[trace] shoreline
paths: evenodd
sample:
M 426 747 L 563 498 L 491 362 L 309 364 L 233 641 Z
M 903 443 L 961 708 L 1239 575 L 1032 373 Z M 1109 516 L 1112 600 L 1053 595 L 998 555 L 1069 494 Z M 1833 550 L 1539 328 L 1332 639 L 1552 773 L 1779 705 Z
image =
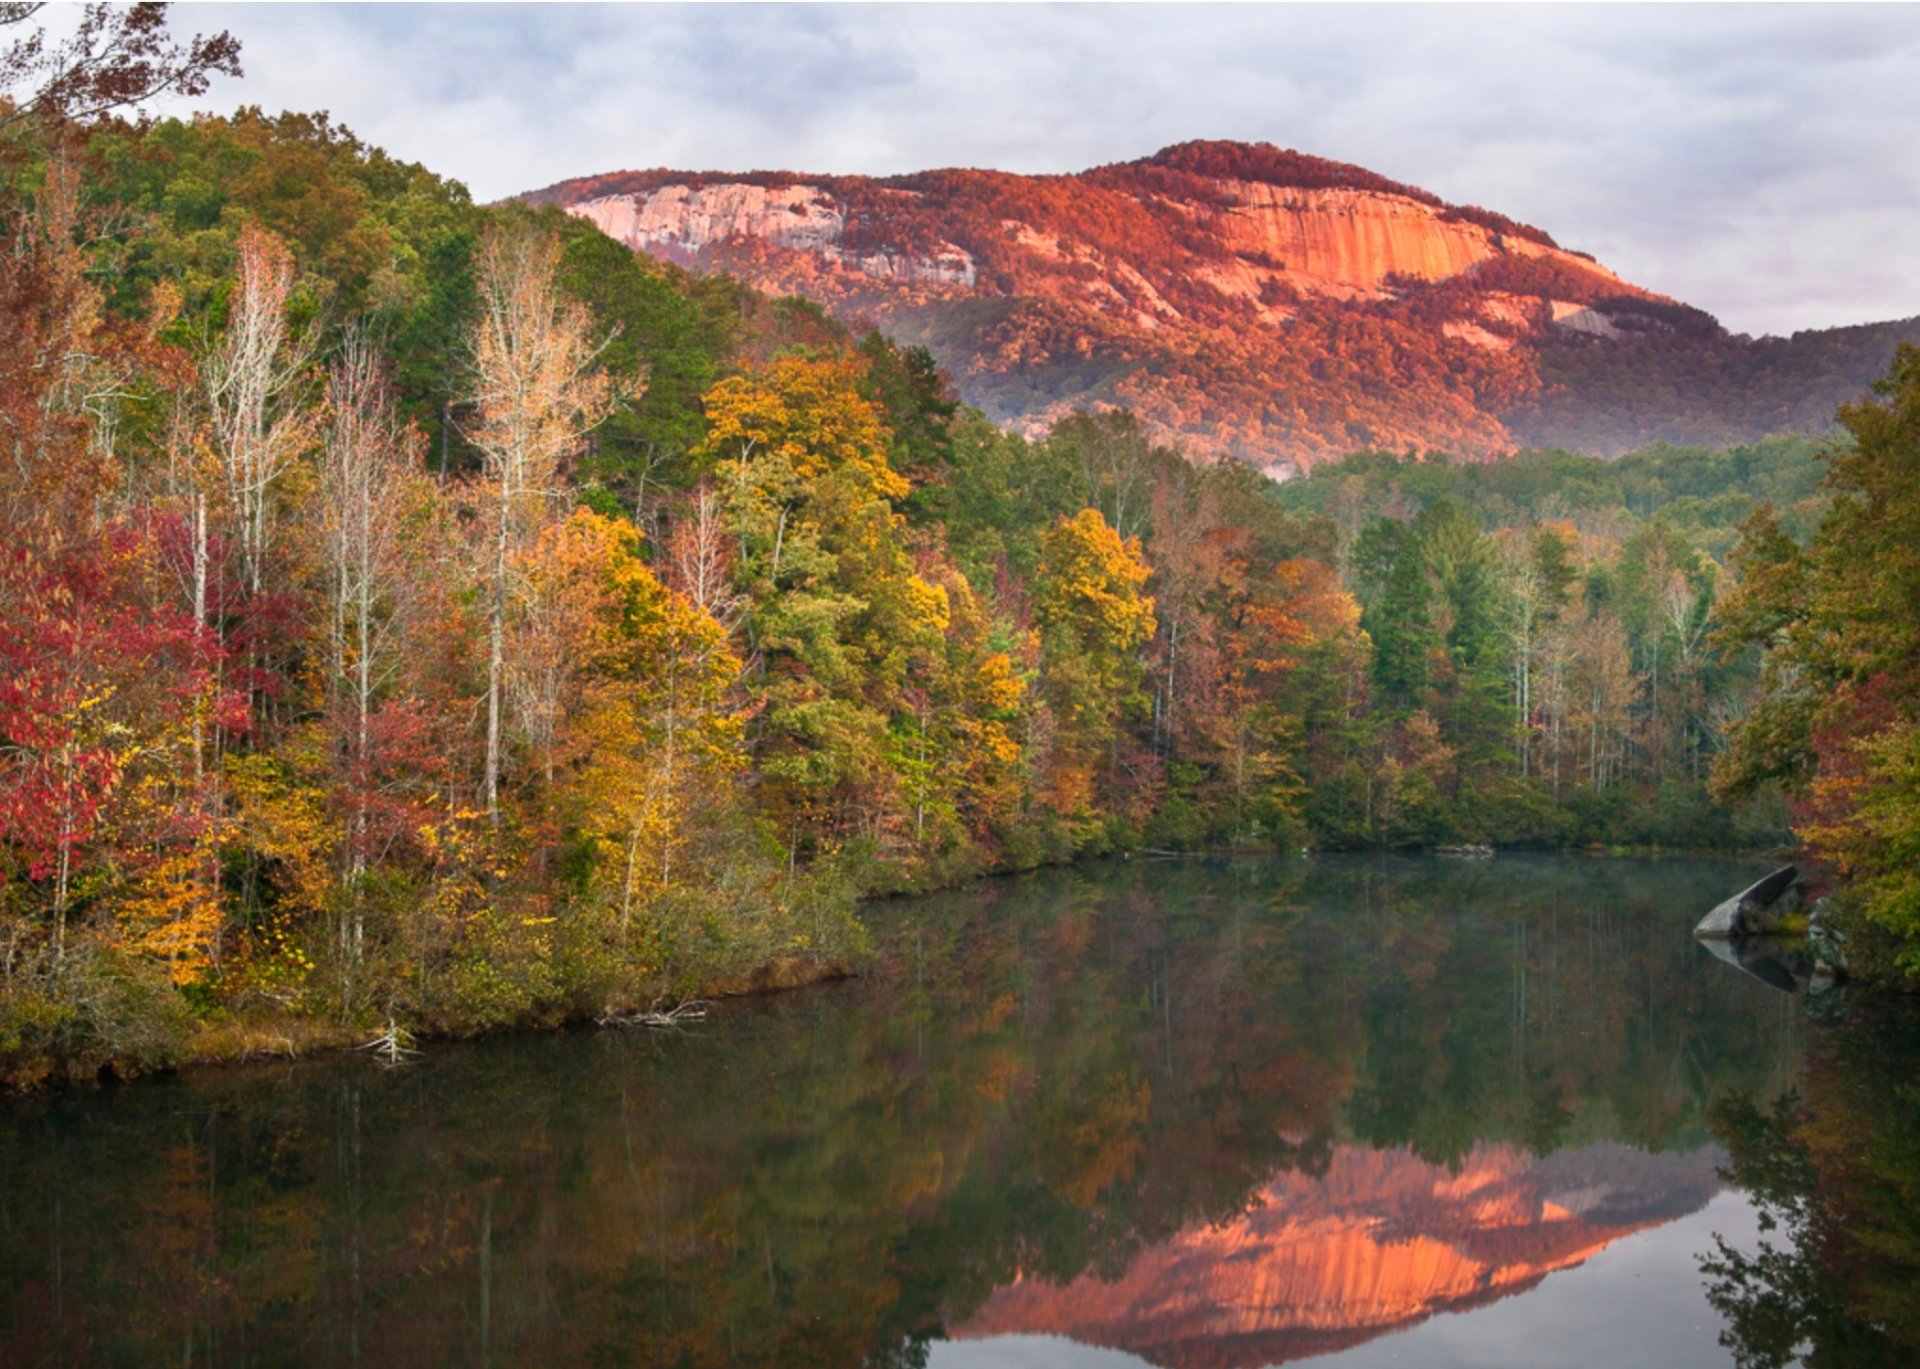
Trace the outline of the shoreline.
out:
M 169 1066 L 126 1074 L 105 1065 L 96 1078 L 52 1076 L 12 1092 L 18 1095 L 58 1087 L 79 1087 L 111 1081 L 126 1082 L 148 1077 L 363 1052 L 378 1040 L 379 1026 L 348 1026 L 299 1016 L 208 1024 L 188 1039 L 180 1059 Z M 786 956 L 751 970 L 719 976 L 678 1002 L 737 999 L 782 993 L 861 977 L 863 969 L 849 960 Z M 583 1014 L 570 1014 L 550 1019 L 542 1018 L 468 1032 L 434 1032 L 412 1035 L 418 1043 L 470 1041 L 571 1029 L 591 1024 L 607 1029 L 605 1018 Z
M 348 1025 L 289 1013 L 197 1024 L 173 1062 L 141 1071 L 104 1061 L 92 1074 L 55 1068 L 31 1082 L 0 1081 L 0 1096 L 23 1096 L 48 1090 L 87 1087 L 165 1075 L 364 1052 L 379 1041 L 382 1023 Z M 1322 856 L 1452 860 L 1445 852 L 1428 848 L 1303 848 L 1295 850 L 1179 851 L 1137 848 L 1032 867 L 982 870 L 956 882 L 866 895 L 859 904 L 891 903 L 960 890 L 986 882 L 1104 862 L 1151 864 L 1174 861 L 1224 861 L 1250 859 L 1311 860 Z M 716 974 L 682 997 L 660 995 L 653 1001 L 681 1003 L 759 997 L 860 978 L 871 966 L 846 958 L 787 954 L 753 968 Z M 1759 849 L 1594 846 L 1557 848 L 1520 845 L 1494 848 L 1490 858 L 1551 854 L 1604 859 L 1741 858 L 1772 859 L 1778 852 Z M 521 1021 L 471 1030 L 418 1031 L 400 1024 L 414 1043 L 470 1041 L 599 1025 L 607 1019 L 601 1014 L 572 1012 L 555 1015 L 535 1014 Z

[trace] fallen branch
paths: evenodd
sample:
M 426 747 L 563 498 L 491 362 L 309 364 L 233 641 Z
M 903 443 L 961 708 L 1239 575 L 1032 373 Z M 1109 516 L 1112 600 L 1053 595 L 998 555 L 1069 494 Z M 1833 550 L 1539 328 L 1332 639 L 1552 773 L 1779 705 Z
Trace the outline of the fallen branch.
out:
M 685 1001 L 669 1009 L 656 1008 L 634 1013 L 621 1013 L 610 1010 L 595 1020 L 603 1027 L 644 1027 L 662 1030 L 677 1029 L 686 1022 L 704 1020 L 708 1014 L 709 1002 L 695 999 Z
M 385 1033 L 357 1048 L 374 1054 L 390 1065 L 400 1064 L 408 1057 L 416 1056 L 420 1053 L 414 1046 L 414 1036 L 409 1030 L 396 1024 L 390 1018 Z

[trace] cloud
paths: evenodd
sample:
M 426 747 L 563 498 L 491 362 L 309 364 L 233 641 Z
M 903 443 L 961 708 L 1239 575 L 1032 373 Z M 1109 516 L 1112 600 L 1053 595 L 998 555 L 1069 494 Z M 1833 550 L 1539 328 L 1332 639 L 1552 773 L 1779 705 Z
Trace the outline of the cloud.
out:
M 466 182 L 480 198 L 496 198 L 575 175 L 644 166 L 886 174 L 959 164 L 1034 173 L 1078 170 L 1195 137 L 1259 138 L 1346 161 L 1538 224 L 1642 284 L 1711 310 L 1739 331 L 1774 332 L 1920 314 L 1920 164 L 1909 144 L 1920 119 L 1920 9 L 1907 6 L 841 6 L 179 5 L 178 29 L 230 28 L 245 43 L 246 80 L 220 83 L 204 103 L 328 110 L 367 140 Z

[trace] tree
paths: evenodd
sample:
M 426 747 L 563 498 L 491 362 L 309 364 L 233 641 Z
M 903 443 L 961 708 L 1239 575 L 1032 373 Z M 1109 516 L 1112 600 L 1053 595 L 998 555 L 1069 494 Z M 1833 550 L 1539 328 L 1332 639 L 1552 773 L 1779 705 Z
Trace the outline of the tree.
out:
M 1164 447 L 1155 447 L 1140 420 L 1131 412 L 1119 410 L 1096 414 L 1076 413 L 1054 425 L 1047 440 L 1063 460 L 1080 471 L 1081 497 L 1085 505 L 1099 509 L 1108 522 L 1123 536 L 1131 537 L 1145 530 L 1148 498 L 1156 469 L 1182 459 Z
M 658 521 L 648 495 L 656 486 L 667 492 L 693 482 L 706 425 L 700 399 L 720 375 L 725 331 L 707 318 L 676 284 L 673 269 L 606 236 L 584 221 L 556 214 L 565 247 L 559 278 L 564 290 L 590 307 L 599 326 L 615 333 L 601 355 L 601 366 L 626 396 L 594 432 L 580 474 L 615 493 L 643 528 L 653 529 Z
M 282 242 L 251 225 L 240 236 L 238 277 L 225 330 L 201 364 L 203 387 L 230 518 L 237 537 L 242 570 L 249 595 L 258 597 L 265 589 L 277 485 L 310 440 L 311 420 L 301 388 L 309 358 L 307 346 L 291 334 L 288 309 L 294 274 L 291 256 Z
M 699 804 L 717 799 L 712 782 L 739 766 L 741 726 L 726 697 L 741 668 L 719 623 L 684 595 L 661 585 L 639 556 L 639 536 L 630 524 L 580 509 L 543 530 L 518 578 L 530 607 L 515 620 L 540 638 L 516 651 L 517 659 L 536 666 L 551 690 L 542 742 L 549 779 L 566 822 L 589 841 L 606 890 L 617 905 L 623 939 L 646 895 L 675 881 L 679 856 L 700 824 Z
M 1041 538 L 1040 559 L 1033 588 L 1032 607 L 1043 650 L 1046 694 L 1057 731 L 1052 767 L 1052 804 L 1064 814 L 1087 817 L 1094 797 L 1094 776 L 1104 751 L 1110 760 L 1117 749 L 1119 720 L 1144 713 L 1144 668 L 1139 649 L 1152 637 L 1156 622 L 1154 601 L 1140 592 L 1151 574 L 1137 539 L 1123 540 L 1097 509 L 1062 518 Z
M 169 322 L 177 296 L 159 289 L 146 301 L 148 319 L 122 318 L 106 308 L 101 287 L 89 272 L 87 247 L 100 230 L 96 219 L 82 210 L 80 170 L 65 157 L 54 157 L 32 196 L 0 207 L 7 245 L 0 249 L 0 464 L 0 529 L 15 538 L 31 536 L 50 546 L 88 538 L 98 530 L 120 471 L 113 443 L 122 407 L 141 384 L 177 382 L 185 359 L 156 336 Z
M 426 285 L 400 325 L 395 341 L 395 387 L 408 397 L 412 411 L 432 435 L 433 461 L 442 480 L 450 474 L 454 440 L 459 436 L 452 407 L 463 398 L 462 351 L 471 332 L 477 310 L 477 295 L 474 271 L 475 234 L 463 227 L 447 230 L 430 242 L 425 255 Z
M 875 405 L 860 394 L 861 365 L 853 359 L 793 354 L 716 385 L 707 401 L 710 428 L 706 452 L 727 495 L 727 518 L 736 543 L 734 582 L 751 603 L 744 620 L 755 665 L 755 692 L 766 704 L 755 738 L 756 760 L 774 783 L 772 795 L 793 851 L 802 833 L 892 840 L 904 815 L 899 773 L 889 757 L 888 734 L 894 716 L 910 708 L 904 695 L 916 663 L 936 651 L 949 618 L 945 595 L 918 575 L 902 541 L 903 520 L 896 508 L 910 487 L 889 464 L 890 438 Z
M 328 424 L 323 435 L 319 501 L 324 542 L 327 664 L 325 695 L 331 735 L 329 753 L 338 759 L 342 819 L 336 868 L 351 914 L 340 922 L 336 944 L 348 973 L 359 964 L 365 937 L 359 885 L 377 855 L 375 814 L 382 771 L 383 701 L 401 668 L 404 643 L 399 607 L 411 571 L 402 538 L 406 520 L 415 513 L 419 442 L 417 432 L 399 421 L 390 385 L 366 332 L 351 330 L 327 378 Z
M 66 950 L 70 918 L 79 905 L 98 899 L 133 930 L 134 944 L 167 960 L 176 979 L 198 978 L 218 933 L 219 906 L 202 854 L 204 811 L 191 794 L 195 779 L 186 758 L 191 719 L 201 710 L 222 711 L 215 672 L 219 651 L 200 625 L 157 601 L 153 546 L 134 528 L 116 524 L 90 545 L 49 554 L 18 544 L 0 556 L 0 852 L 9 876 L 40 892 L 56 965 Z M 152 900 L 159 883 L 188 885 L 192 896 Z M 173 857 L 190 857 L 176 879 Z
M 938 368 L 931 354 L 923 346 L 901 348 L 876 329 L 861 339 L 857 351 L 867 362 L 861 393 L 879 406 L 892 438 L 891 464 L 918 487 L 943 477 L 951 465 L 953 453 L 951 426 L 959 407 L 950 381 Z
M 1727 604 L 1722 646 L 1761 646 L 1766 650 L 1763 701 L 1734 731 L 1731 751 L 1715 769 L 1720 793 L 1737 796 L 1777 777 L 1800 799 L 1798 826 L 1835 872 L 1849 880 L 1868 916 L 1898 938 L 1901 970 L 1920 974 L 1920 885 L 1913 875 L 1920 842 L 1911 814 L 1920 809 L 1920 629 L 1920 348 L 1902 347 L 1873 398 L 1841 407 L 1838 418 L 1853 442 L 1827 453 L 1828 481 L 1837 496 L 1804 553 L 1787 538 L 1769 509 L 1750 520 L 1735 562 L 1741 577 Z
M 1424 549 L 1417 537 L 1384 520 L 1376 525 L 1375 544 L 1381 546 L 1386 570 L 1384 586 L 1375 605 L 1369 607 L 1362 622 L 1375 643 L 1374 674 L 1381 696 L 1404 710 L 1417 706 L 1430 684 L 1435 661 L 1442 649 L 1441 635 L 1434 622 L 1433 592 Z
M 503 697 L 510 577 L 514 558 L 547 521 L 564 461 L 578 451 L 586 433 L 610 411 L 615 398 L 607 379 L 591 370 L 600 348 L 591 340 L 586 306 L 562 297 L 555 284 L 561 249 L 558 238 L 522 223 L 493 228 L 482 243 L 478 274 L 479 312 L 470 345 L 473 421 L 468 435 L 482 454 L 492 519 L 486 742 L 482 799 L 490 821 L 498 825 L 503 736 Z
M 210 37 L 196 35 L 182 45 L 166 33 L 166 4 L 147 0 L 130 5 L 86 4 L 70 37 L 50 47 L 42 28 L 15 39 L 0 51 L 0 95 L 11 103 L 0 109 L 0 130 L 27 120 L 82 122 L 144 103 L 168 92 L 195 97 L 207 92 L 212 74 L 240 77 L 240 43 L 224 31 Z M 34 20 L 46 6 L 21 0 L 0 4 L 0 30 L 16 29 Z

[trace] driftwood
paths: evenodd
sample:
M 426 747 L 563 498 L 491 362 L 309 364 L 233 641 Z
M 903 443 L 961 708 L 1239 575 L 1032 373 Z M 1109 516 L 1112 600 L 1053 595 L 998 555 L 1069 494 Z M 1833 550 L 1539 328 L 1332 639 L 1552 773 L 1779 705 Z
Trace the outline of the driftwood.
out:
M 1126 853 L 1124 858 L 1160 861 L 1219 861 L 1231 859 L 1238 853 L 1230 850 L 1173 850 L 1150 848 L 1134 848 Z
M 419 1054 L 413 1043 L 415 1038 L 409 1030 L 396 1024 L 389 1018 L 386 1032 L 357 1048 L 379 1057 L 386 1064 L 397 1065 Z
M 682 1002 L 669 1009 L 655 1008 L 640 1012 L 622 1013 L 610 1010 L 595 1020 L 603 1027 L 644 1027 L 661 1030 L 676 1029 L 688 1022 L 704 1020 L 708 1014 L 709 1003 L 704 1000 L 695 999 Z

